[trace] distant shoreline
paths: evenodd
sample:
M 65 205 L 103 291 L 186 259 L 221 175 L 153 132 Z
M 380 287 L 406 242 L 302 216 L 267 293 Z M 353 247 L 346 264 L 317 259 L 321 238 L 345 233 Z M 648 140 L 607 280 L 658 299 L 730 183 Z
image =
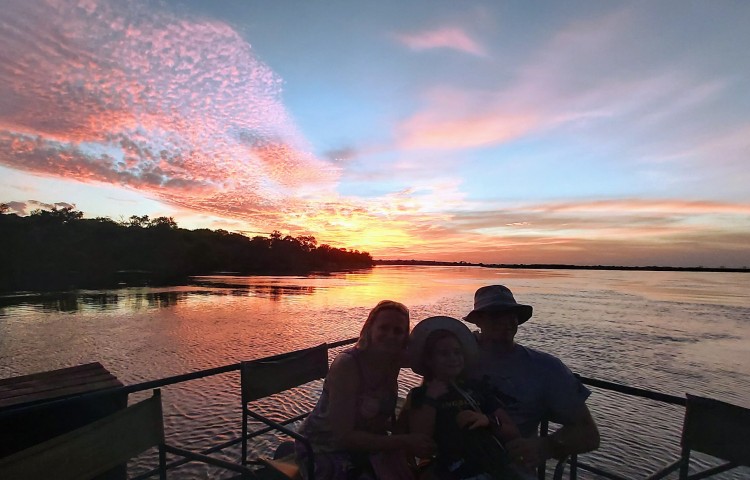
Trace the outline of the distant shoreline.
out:
M 437 266 L 475 266 L 489 268 L 524 269 L 550 269 L 573 270 L 611 270 L 634 271 L 669 271 L 692 272 L 712 272 L 735 273 L 749 273 L 750 271 L 747 267 L 741 268 L 709 267 L 680 267 L 658 266 L 619 266 L 599 265 L 593 266 L 558 264 L 494 264 L 463 262 L 451 262 L 420 260 L 373 260 L 374 265 L 403 265 L 407 266 L 412 265 Z

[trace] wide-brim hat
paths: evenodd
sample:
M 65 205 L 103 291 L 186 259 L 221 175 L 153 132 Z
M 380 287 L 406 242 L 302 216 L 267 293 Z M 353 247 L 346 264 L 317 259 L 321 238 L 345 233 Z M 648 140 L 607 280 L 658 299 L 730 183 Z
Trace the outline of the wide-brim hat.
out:
M 446 330 L 454 334 L 458 339 L 462 347 L 464 355 L 464 364 L 469 364 L 478 353 L 478 345 L 475 337 L 467 326 L 458 319 L 446 316 L 434 316 L 425 319 L 416 324 L 412 330 L 409 339 L 408 350 L 410 367 L 417 375 L 424 375 L 426 371 L 423 361 L 423 354 L 426 342 L 430 334 L 439 330 Z
M 463 319 L 468 322 L 475 323 L 475 315 L 480 312 L 497 312 L 516 311 L 519 325 L 525 322 L 532 316 L 533 310 L 532 306 L 517 303 L 510 289 L 502 285 L 491 285 L 479 288 L 476 292 L 474 298 L 474 309 Z

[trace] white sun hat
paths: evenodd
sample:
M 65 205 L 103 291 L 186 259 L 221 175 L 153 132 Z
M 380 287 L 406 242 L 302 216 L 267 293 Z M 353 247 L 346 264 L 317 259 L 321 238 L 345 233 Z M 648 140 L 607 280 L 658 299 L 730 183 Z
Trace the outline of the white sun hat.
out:
M 441 330 L 446 330 L 454 334 L 462 345 L 465 364 L 469 364 L 472 359 L 478 354 L 478 345 L 475 337 L 467 326 L 458 319 L 446 316 L 434 316 L 425 319 L 416 324 L 412 330 L 409 339 L 408 351 L 410 367 L 417 375 L 424 375 L 426 371 L 423 364 L 422 360 L 424 348 L 428 337 L 434 332 Z

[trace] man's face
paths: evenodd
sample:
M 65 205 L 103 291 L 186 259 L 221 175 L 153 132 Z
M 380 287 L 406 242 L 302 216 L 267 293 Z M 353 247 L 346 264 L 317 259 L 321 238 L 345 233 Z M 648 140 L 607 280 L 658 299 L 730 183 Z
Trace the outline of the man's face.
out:
M 475 314 L 475 323 L 480 328 L 482 337 L 482 342 L 489 342 L 490 345 L 502 348 L 511 348 L 514 344 L 514 337 L 518 329 L 518 321 L 517 314 L 512 311 L 501 311 L 499 312 L 480 312 Z

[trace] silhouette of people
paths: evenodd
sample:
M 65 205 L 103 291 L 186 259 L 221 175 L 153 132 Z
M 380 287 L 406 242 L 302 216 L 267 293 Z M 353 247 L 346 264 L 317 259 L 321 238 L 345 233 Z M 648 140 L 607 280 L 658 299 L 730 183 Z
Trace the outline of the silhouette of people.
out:
M 463 319 L 478 326 L 479 351 L 475 365 L 470 371 L 473 378 L 486 380 L 496 389 L 506 395 L 507 412 L 520 430 L 521 437 L 508 441 L 506 447 L 512 459 L 534 468 L 542 461 L 552 458 L 560 459 L 570 454 L 587 452 L 598 448 L 600 439 L 597 427 L 585 402 L 590 392 L 559 359 L 551 355 L 516 343 L 515 338 L 519 326 L 531 318 L 533 310 L 531 306 L 517 303 L 511 291 L 503 285 L 492 285 L 479 288 L 474 295 L 474 309 Z M 549 436 L 541 437 L 537 434 L 540 423 L 544 417 L 563 426 Z
M 434 443 L 427 434 L 389 434 L 393 429 L 398 390 L 397 379 L 405 354 L 409 332 L 409 311 L 403 304 L 385 299 L 378 303 L 370 312 L 355 346 L 340 353 L 333 362 L 326 378 L 320 399 L 301 427 L 299 432 L 309 439 L 313 448 L 316 480 L 341 480 L 382 478 L 407 479 L 414 478 L 406 460 L 406 454 L 425 457 L 433 453 Z M 295 449 L 298 463 L 305 475 L 306 452 L 298 442 Z
M 407 420 L 410 432 L 423 433 L 433 437 L 437 445 L 437 454 L 427 467 L 421 470 L 420 479 L 456 480 L 461 479 L 499 479 L 510 480 L 520 478 L 501 443 L 520 437 L 520 433 L 504 409 L 504 405 L 488 385 L 466 378 L 465 365 L 476 356 L 478 348 L 476 340 L 468 327 L 455 318 L 443 316 L 426 318 L 416 325 L 410 336 L 409 351 L 412 371 L 423 376 L 423 383 L 410 391 L 402 414 Z

